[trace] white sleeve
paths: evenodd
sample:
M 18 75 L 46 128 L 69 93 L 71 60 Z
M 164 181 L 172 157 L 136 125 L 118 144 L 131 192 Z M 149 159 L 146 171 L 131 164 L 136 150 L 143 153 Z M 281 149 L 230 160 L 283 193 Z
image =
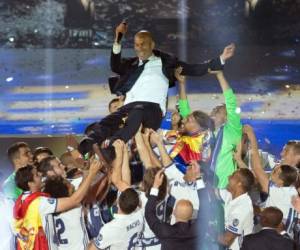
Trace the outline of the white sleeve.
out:
M 173 164 L 165 168 L 165 173 L 168 179 L 168 181 L 174 180 L 183 181 L 184 174 L 179 170 L 177 168 L 174 162 Z
M 116 236 L 117 234 L 111 230 L 110 224 L 104 224 L 104 225 L 101 229 L 98 235 L 93 241 L 95 246 L 99 249 L 105 249 L 109 247 L 115 243 L 117 238 Z
M 232 198 L 232 196 L 230 192 L 226 189 L 218 189 L 220 197 L 223 201 L 225 204 L 229 202 Z
M 121 44 L 117 43 L 114 43 L 113 46 L 113 53 L 115 54 L 119 54 L 121 51 Z
M 237 207 L 237 208 L 230 212 L 227 222 L 225 226 L 226 230 L 227 230 L 237 235 L 242 235 L 243 233 L 243 226 L 244 222 L 247 217 L 247 210 L 246 210 L 242 207 Z
M 57 203 L 57 199 L 54 198 L 40 197 L 40 201 L 39 210 L 40 214 L 43 215 L 51 214 L 56 212 Z

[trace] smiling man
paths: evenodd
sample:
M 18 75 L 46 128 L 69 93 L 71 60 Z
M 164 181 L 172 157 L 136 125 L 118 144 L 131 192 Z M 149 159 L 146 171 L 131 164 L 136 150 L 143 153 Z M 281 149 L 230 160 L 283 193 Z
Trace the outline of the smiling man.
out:
M 206 74 L 209 69 L 214 70 L 221 70 L 226 60 L 233 56 L 234 50 L 234 45 L 227 46 L 219 57 L 200 64 L 190 64 L 180 61 L 176 57 L 161 51 L 155 49 L 155 43 L 152 34 L 148 31 L 142 30 L 135 34 L 134 41 L 134 49 L 137 56 L 129 58 L 123 58 L 121 52 L 120 35 L 125 35 L 127 31 L 128 25 L 123 22 L 116 27 L 115 34 L 115 40 L 112 50 L 110 63 L 112 71 L 118 75 L 109 79 L 109 84 L 111 92 L 118 95 L 126 95 L 124 105 L 117 111 L 101 120 L 88 135 L 91 138 L 86 138 L 80 145 L 79 149 L 82 153 L 86 153 L 92 148 L 92 144 L 96 142 L 100 143 L 109 137 L 111 144 L 115 139 L 120 139 L 126 142 L 136 133 L 141 124 L 146 128 L 150 128 L 157 130 L 160 126 L 162 118 L 166 111 L 166 105 L 168 88 L 175 86 L 176 79 L 174 73 L 176 67 L 182 66 L 182 74 L 193 76 L 201 76 Z M 128 117 L 124 127 L 119 130 L 119 124 L 123 122 L 123 117 Z

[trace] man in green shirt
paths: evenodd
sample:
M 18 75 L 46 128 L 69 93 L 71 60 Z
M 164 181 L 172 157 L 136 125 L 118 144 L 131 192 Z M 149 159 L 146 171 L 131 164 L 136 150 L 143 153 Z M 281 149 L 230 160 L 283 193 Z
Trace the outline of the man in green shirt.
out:
M 215 127 L 214 133 L 215 139 L 215 146 L 212 155 L 211 164 L 210 168 L 214 171 L 216 176 L 215 181 L 216 186 L 221 189 L 226 188 L 228 181 L 228 177 L 237 169 L 236 164 L 233 158 L 233 154 L 238 144 L 240 143 L 242 135 L 242 125 L 240 119 L 240 112 L 237 112 L 237 102 L 236 97 L 233 92 L 224 76 L 222 70 L 217 72 L 210 72 L 216 75 L 222 89 L 225 100 L 225 104 L 220 105 L 214 108 L 211 113 L 211 117 L 214 121 Z
M 15 181 L 15 174 L 17 170 L 29 164 L 33 164 L 33 156 L 31 151 L 28 145 L 24 142 L 18 142 L 9 147 L 9 148 L 7 152 L 8 157 L 12 164 L 14 168 L 14 172 L 5 180 L 2 186 L 4 197 L 15 201 L 18 197 L 18 196 L 22 194 L 22 190 L 17 187 Z
M 215 75 L 219 82 L 222 89 L 225 100 L 225 104 L 215 107 L 211 113 L 211 118 L 213 119 L 215 128 L 213 134 L 214 139 L 213 142 L 214 146 L 211 155 L 211 161 L 210 168 L 215 174 L 215 185 L 219 188 L 226 188 L 228 182 L 228 178 L 236 169 L 236 165 L 233 158 L 233 153 L 237 145 L 241 141 L 242 133 L 242 126 L 240 120 L 240 114 L 236 112 L 237 106 L 236 97 L 233 92 L 224 76 L 223 71 L 209 72 Z M 179 106 L 180 114 L 190 122 L 192 113 L 188 102 L 185 90 L 185 79 L 182 80 L 178 79 L 179 85 Z

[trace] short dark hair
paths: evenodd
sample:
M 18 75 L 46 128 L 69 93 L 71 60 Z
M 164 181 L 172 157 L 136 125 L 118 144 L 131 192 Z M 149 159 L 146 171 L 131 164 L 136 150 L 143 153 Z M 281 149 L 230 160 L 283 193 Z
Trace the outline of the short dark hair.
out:
M 295 167 L 288 165 L 281 165 L 280 168 L 281 168 L 281 172 L 279 176 L 280 178 L 283 182 L 283 186 L 287 187 L 290 186 L 296 182 L 298 177 L 298 171 Z
M 154 182 L 155 177 L 156 173 L 162 169 L 158 167 L 153 167 L 151 168 L 146 169 L 143 179 L 142 184 L 146 197 L 149 197 L 150 193 L 152 187 Z M 160 201 L 164 199 L 167 193 L 167 179 L 165 175 L 164 173 L 164 175 L 162 184 L 159 188 L 158 196 L 158 200 Z
M 200 111 L 195 111 L 191 113 L 193 114 L 192 115 L 199 126 L 205 130 L 209 129 L 213 130 L 214 126 L 213 127 L 213 122 L 209 115 L 204 112 Z
M 242 184 L 244 191 L 249 192 L 254 184 L 255 180 L 255 178 L 253 174 L 249 169 L 245 168 L 239 168 L 241 169 L 237 170 L 239 174 L 240 180 Z
M 130 214 L 135 211 L 137 207 L 138 207 L 140 202 L 138 193 L 133 189 L 131 188 L 129 188 L 124 191 L 123 191 L 119 197 L 118 202 L 119 206 L 123 213 L 128 214 Z
M 69 197 L 69 192 L 68 187 L 66 183 L 67 180 L 60 176 L 54 176 L 50 177 L 47 177 L 45 182 L 44 183 L 44 187 L 43 192 L 50 194 L 50 196 L 54 198 L 58 198 Z
M 57 159 L 56 157 L 52 155 L 53 156 L 49 156 L 43 159 L 37 166 L 37 168 L 38 172 L 42 173 L 42 176 L 47 176 L 47 172 L 53 170 L 53 166 L 51 165 L 51 161 Z
M 12 163 L 14 159 L 19 157 L 19 149 L 22 148 L 29 147 L 27 143 L 23 142 L 17 142 L 15 143 L 8 148 L 7 153 L 8 158 Z
M 111 106 L 114 102 L 118 102 L 119 100 L 119 98 L 113 98 L 109 103 L 108 107 L 110 111 L 111 108 Z
M 33 159 L 35 163 L 37 160 L 38 155 L 43 154 L 41 153 L 46 153 L 50 156 L 54 155 L 53 154 L 53 152 L 47 147 L 38 147 L 34 150 L 33 155 Z
M 283 218 L 283 214 L 281 210 L 275 207 L 267 207 L 261 212 L 260 217 L 260 223 L 262 226 L 263 227 L 267 227 L 274 228 L 274 229 L 278 228 L 281 223 Z
M 26 165 L 25 167 L 21 168 L 16 171 L 15 180 L 16 186 L 24 191 L 29 191 L 30 189 L 28 184 L 29 182 L 33 182 L 33 176 L 34 178 L 32 171 L 35 168 L 31 165 Z

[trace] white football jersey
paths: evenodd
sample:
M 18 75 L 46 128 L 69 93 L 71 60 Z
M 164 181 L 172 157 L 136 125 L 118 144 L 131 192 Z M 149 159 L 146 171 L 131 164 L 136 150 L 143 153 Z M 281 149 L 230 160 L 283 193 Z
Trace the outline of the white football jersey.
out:
M 299 216 L 295 209 L 293 207 L 291 203 L 291 200 L 293 196 L 298 195 L 296 188 L 294 186 L 286 187 L 280 187 L 276 186 L 273 182 L 270 182 L 269 186 L 269 190 L 268 197 L 265 204 L 265 207 L 268 207 L 273 206 L 278 208 L 282 211 L 283 215 L 283 221 L 286 226 L 287 232 L 291 237 L 293 234 L 293 228 Z
M 85 225 L 82 208 L 82 206 L 79 207 L 75 208 L 65 212 L 53 215 L 52 218 L 53 219 L 51 237 L 51 249 L 66 250 L 86 250 L 89 240 Z
M 233 199 L 231 193 L 224 189 L 220 190 L 220 194 L 224 202 L 224 209 L 225 229 L 231 232 L 236 235 L 236 238 L 228 249 L 231 250 L 239 250 L 242 244 L 243 237 L 252 233 L 253 232 L 254 224 L 253 220 L 254 216 L 252 201 L 247 193 L 245 193 Z
M 166 168 L 165 173 L 169 182 L 170 192 L 171 196 L 173 196 L 177 202 L 178 201 L 182 199 L 184 199 L 188 200 L 192 203 L 194 212 L 193 217 L 195 220 L 199 209 L 199 200 L 198 191 L 197 191 L 199 188 L 196 182 L 187 183 L 183 178 L 184 176 L 177 168 L 175 164 L 172 164 L 172 165 Z M 171 224 L 175 223 L 175 219 L 173 215 L 172 218 Z
M 140 209 L 128 215 L 122 214 L 115 214 L 114 219 L 106 224 L 102 227 L 98 236 L 93 241 L 95 246 L 99 249 L 122 250 L 132 250 L 136 249 L 136 246 L 138 242 L 139 237 L 142 232 L 144 224 L 142 211 Z

